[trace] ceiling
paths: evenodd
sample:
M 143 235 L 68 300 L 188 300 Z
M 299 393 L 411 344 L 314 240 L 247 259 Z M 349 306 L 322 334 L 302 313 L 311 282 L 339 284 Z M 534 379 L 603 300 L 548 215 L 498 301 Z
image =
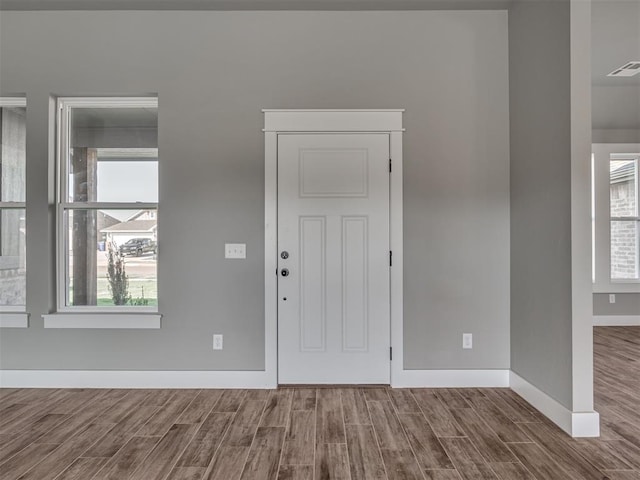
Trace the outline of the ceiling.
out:
M 640 61 L 640 0 L 594 0 L 592 7 L 592 122 L 595 130 L 640 130 L 640 74 L 633 77 L 607 77 L 613 70 L 631 61 Z

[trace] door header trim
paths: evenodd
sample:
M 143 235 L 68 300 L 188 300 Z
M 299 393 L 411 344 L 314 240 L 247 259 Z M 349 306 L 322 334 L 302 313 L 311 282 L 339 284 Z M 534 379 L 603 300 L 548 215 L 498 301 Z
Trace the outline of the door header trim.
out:
M 402 122 L 402 117 L 404 110 L 263 110 L 265 117 L 264 132 L 278 132 L 282 133 L 309 132 L 399 132 L 403 131 Z

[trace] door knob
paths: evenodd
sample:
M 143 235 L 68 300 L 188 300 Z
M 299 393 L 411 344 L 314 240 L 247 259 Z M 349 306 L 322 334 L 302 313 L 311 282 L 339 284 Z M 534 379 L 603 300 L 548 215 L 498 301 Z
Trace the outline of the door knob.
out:
M 280 255 L 282 259 L 287 259 L 289 257 L 289 253 L 286 251 L 282 251 Z
M 286 268 L 285 268 L 281 270 L 281 276 L 285 277 L 289 275 L 289 270 Z

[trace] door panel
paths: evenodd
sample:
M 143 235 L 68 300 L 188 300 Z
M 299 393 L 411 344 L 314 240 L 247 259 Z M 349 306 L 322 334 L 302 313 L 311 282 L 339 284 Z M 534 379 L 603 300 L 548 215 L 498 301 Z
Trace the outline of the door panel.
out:
M 278 136 L 278 251 L 288 253 L 279 257 L 278 296 L 278 329 L 279 383 L 389 383 L 390 310 L 389 305 L 389 136 L 385 134 L 291 134 Z

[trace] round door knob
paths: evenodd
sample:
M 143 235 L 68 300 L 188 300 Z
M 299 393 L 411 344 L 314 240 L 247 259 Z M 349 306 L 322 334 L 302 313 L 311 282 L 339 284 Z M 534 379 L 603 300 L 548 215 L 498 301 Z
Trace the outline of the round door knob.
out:
M 289 257 L 289 253 L 286 251 L 282 251 L 280 255 L 282 259 L 287 259 Z
M 289 270 L 286 268 L 285 268 L 281 270 L 281 276 L 285 277 L 289 275 Z

